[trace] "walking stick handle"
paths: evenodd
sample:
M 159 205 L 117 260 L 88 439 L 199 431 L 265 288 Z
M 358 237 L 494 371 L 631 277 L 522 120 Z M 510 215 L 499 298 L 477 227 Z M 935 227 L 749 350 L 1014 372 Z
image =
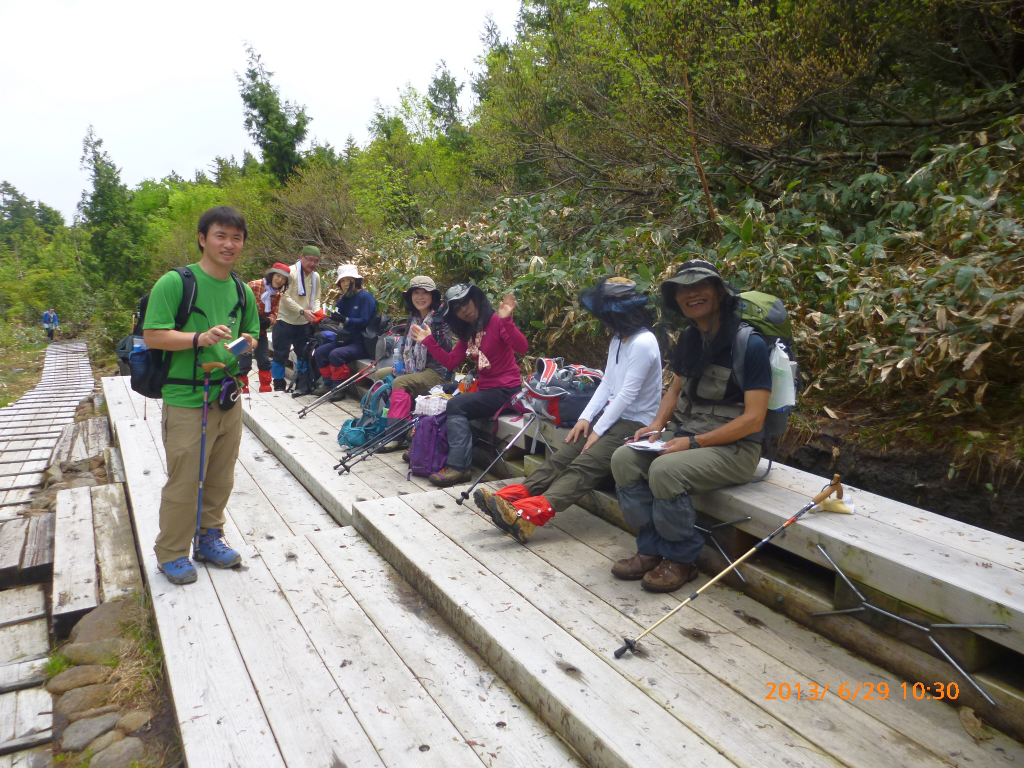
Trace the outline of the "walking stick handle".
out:
M 208 374 L 212 372 L 213 370 L 222 369 L 226 367 L 224 363 L 218 362 L 207 362 L 199 364 L 204 372 Z
M 819 504 L 826 499 L 835 493 L 838 499 L 843 498 L 843 489 L 840 483 L 840 474 L 834 474 L 832 481 L 818 494 L 814 496 L 812 500 L 815 505 Z

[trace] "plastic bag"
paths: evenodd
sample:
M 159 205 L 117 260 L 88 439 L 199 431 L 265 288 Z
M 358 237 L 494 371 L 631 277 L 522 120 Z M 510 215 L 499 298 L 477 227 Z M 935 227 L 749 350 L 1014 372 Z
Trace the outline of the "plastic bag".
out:
M 768 410 L 777 410 L 794 406 L 796 402 L 796 391 L 793 364 L 789 357 L 783 344 L 777 341 L 770 353 L 770 363 L 772 378 L 772 388 L 768 406 Z

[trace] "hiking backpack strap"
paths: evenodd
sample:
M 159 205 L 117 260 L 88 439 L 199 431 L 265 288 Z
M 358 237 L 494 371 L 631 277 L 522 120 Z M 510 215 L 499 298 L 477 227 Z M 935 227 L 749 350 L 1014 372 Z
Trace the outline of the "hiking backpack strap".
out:
M 741 323 L 733 343 L 732 352 L 732 368 L 733 376 L 742 391 L 744 387 L 745 377 L 745 358 L 751 334 L 755 332 L 754 327 L 746 323 Z

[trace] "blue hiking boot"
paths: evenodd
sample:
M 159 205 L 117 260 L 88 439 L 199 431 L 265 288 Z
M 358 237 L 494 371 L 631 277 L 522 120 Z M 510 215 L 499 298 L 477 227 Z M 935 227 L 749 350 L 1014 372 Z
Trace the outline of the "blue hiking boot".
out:
M 223 530 L 210 528 L 205 534 L 201 534 L 198 538 L 198 546 L 194 554 L 196 560 L 209 562 L 221 568 L 228 568 L 233 567 L 241 563 L 241 557 L 239 553 L 228 546 L 224 538 Z
M 176 584 L 186 584 L 195 582 L 197 579 L 197 572 L 190 559 L 186 556 L 165 563 L 159 564 L 159 570 L 163 572 L 171 583 Z

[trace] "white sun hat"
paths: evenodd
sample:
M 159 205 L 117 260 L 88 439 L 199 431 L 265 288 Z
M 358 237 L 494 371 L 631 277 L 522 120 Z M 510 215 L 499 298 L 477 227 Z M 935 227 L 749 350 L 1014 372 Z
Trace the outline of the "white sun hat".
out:
M 357 265 L 353 263 L 340 265 L 337 269 L 336 285 L 342 278 L 349 277 L 347 278 L 361 279 L 363 275 L 359 274 Z

